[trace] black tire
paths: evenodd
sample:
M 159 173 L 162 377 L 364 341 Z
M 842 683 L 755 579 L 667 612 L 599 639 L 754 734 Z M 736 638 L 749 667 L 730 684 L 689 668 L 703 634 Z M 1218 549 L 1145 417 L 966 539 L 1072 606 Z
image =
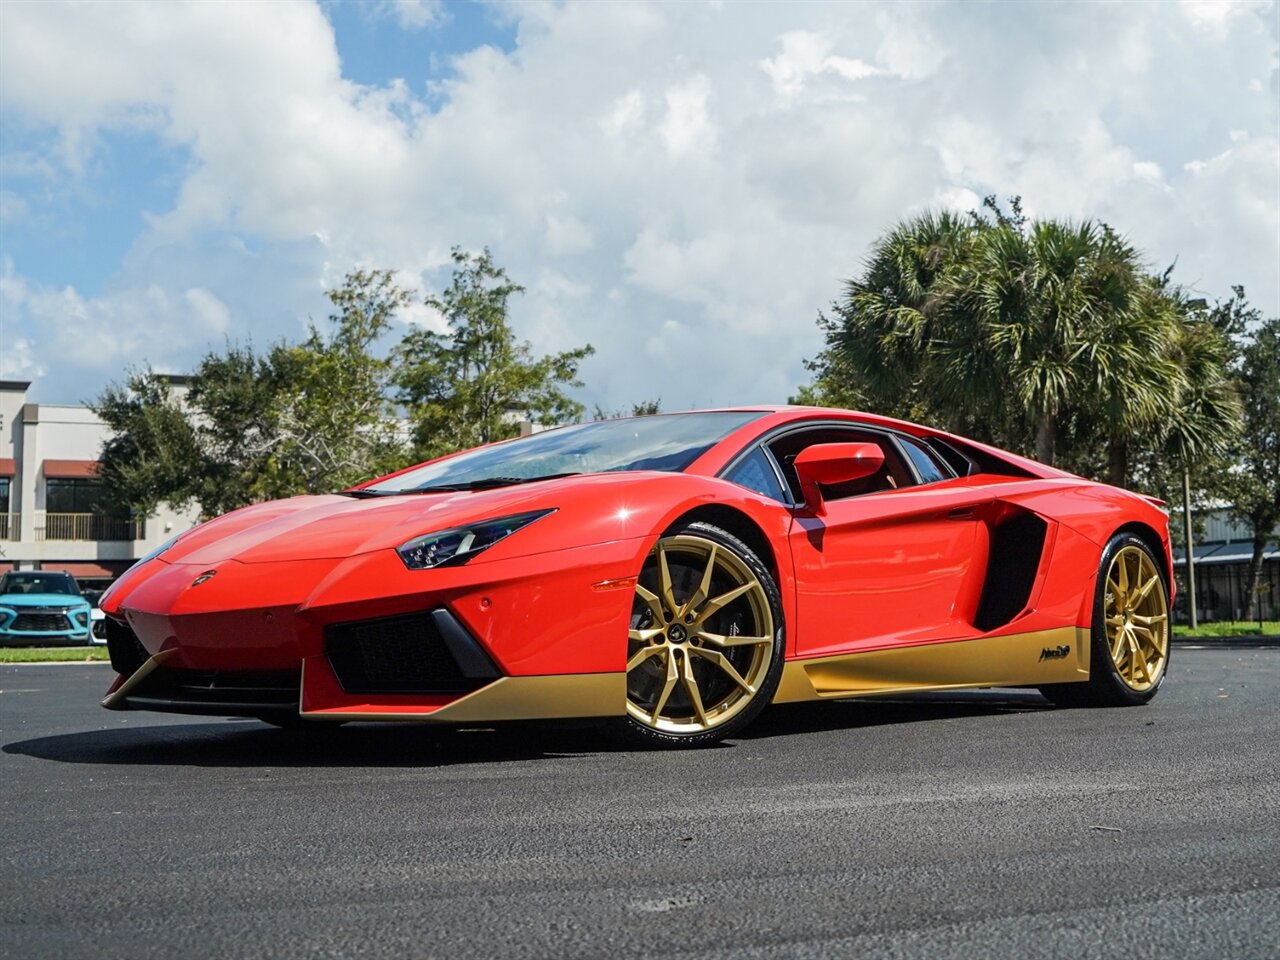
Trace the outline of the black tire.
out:
M 627 674 L 627 714 L 617 725 L 623 737 L 632 744 L 661 748 L 694 748 L 711 744 L 743 730 L 773 698 L 781 676 L 786 632 L 782 619 L 782 601 L 772 574 L 750 547 L 721 527 L 699 522 L 667 531 L 646 557 L 636 588 L 630 645 L 639 631 L 660 634 L 660 639 L 645 642 L 664 647 L 651 659 L 664 659 L 658 671 L 688 671 L 670 683 L 683 685 L 687 709 L 693 709 L 690 688 L 698 692 L 696 714 L 688 723 L 673 722 L 662 716 L 662 705 L 654 700 L 652 713 L 646 714 L 638 692 L 648 678 L 635 675 L 653 665 L 642 663 Z M 689 620 L 673 620 L 655 631 L 653 606 L 640 597 L 640 590 L 653 583 L 662 550 L 679 565 L 702 548 L 709 550 L 703 573 L 690 566 L 671 572 L 672 595 L 690 611 Z M 723 586 L 736 570 L 747 593 L 707 614 Z M 754 693 L 724 678 L 727 668 L 718 665 L 731 658 L 730 671 L 745 680 L 755 676 Z M 708 700 L 707 716 L 703 717 L 703 679 L 709 691 L 729 689 L 724 700 Z M 720 575 L 727 580 L 707 590 L 699 606 L 697 588 L 690 590 L 692 580 L 710 584 Z M 740 622 L 761 631 L 758 639 L 737 630 Z M 659 597 L 659 605 L 669 618 L 673 613 Z M 732 569 L 726 573 L 715 565 L 722 562 Z M 699 629 L 711 625 L 725 634 Z M 640 631 L 648 612 L 649 626 Z M 684 623 L 692 623 L 686 637 Z
M 1148 703 L 1156 694 L 1166 678 L 1170 648 L 1169 639 L 1169 594 L 1167 576 L 1161 563 L 1145 541 L 1129 533 L 1120 533 L 1112 537 L 1102 555 L 1095 590 L 1090 647 L 1090 676 L 1087 682 L 1045 685 L 1038 688 L 1042 694 L 1057 705 L 1067 707 L 1113 707 L 1138 706 Z M 1159 581 L 1152 589 L 1159 590 L 1163 608 L 1163 646 L 1153 680 L 1136 686 L 1125 679 L 1112 655 L 1107 626 L 1108 578 L 1117 557 L 1123 552 L 1130 556 L 1135 549 L 1145 556 Z

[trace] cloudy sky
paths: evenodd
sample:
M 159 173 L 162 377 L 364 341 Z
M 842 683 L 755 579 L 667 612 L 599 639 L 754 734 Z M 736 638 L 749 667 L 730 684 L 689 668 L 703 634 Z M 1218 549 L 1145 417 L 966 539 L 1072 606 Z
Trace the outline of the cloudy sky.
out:
M 0 377 L 33 380 L 32 398 L 49 403 L 86 401 L 133 364 L 180 372 L 229 339 L 265 345 L 327 315 L 323 291 L 356 266 L 392 266 L 419 292 L 447 284 L 450 246 L 484 247 L 529 291 L 514 304 L 513 324 L 541 353 L 592 342 L 581 399 L 613 408 L 660 395 L 665 408 L 782 401 L 805 378 L 802 361 L 820 348 L 814 317 L 859 266 L 871 241 L 896 219 L 928 207 L 973 208 L 984 193 L 1020 194 L 1033 215 L 1103 218 L 1130 236 L 1158 269 L 1177 259 L 1176 278 L 1213 299 L 1238 282 L 1265 312 L 1280 312 L 1280 6 L 1270 2 L 966 3 L 532 3 L 481 5 L 425 2 L 60 3 L 5 0 L 0 14 Z M 420 305 L 403 322 L 439 323 Z

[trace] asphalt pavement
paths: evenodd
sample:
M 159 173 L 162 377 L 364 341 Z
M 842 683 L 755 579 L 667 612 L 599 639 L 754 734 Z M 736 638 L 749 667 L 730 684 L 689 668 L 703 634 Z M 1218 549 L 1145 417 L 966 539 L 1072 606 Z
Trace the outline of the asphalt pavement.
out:
M 1057 710 L 1032 691 L 980 691 L 892 701 L 853 701 L 775 708 L 741 739 L 699 753 L 639 752 L 614 745 L 597 725 L 444 732 L 429 727 L 360 725 L 296 735 L 255 722 L 103 711 L 96 705 L 111 676 L 105 664 L 0 667 L 0 958 L 622 957 L 1093 958 L 1276 958 L 1280 951 L 1280 649 L 1178 649 L 1164 690 L 1149 707 L 1123 710 Z

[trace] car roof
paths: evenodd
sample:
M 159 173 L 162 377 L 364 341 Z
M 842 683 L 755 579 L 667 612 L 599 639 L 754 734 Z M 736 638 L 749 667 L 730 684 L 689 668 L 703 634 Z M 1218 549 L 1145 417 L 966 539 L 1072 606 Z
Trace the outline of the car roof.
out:
M 935 438 L 958 442 L 981 451 L 1021 471 L 1038 478 L 1074 478 L 1073 475 L 1014 453 L 944 431 L 908 421 L 862 411 L 826 407 L 791 405 L 758 405 L 691 411 L 702 413 L 725 412 L 757 412 L 764 414 L 730 433 L 691 464 L 685 472 L 714 476 L 741 450 L 756 439 L 781 427 L 812 421 L 838 421 L 895 431 L 918 438 Z

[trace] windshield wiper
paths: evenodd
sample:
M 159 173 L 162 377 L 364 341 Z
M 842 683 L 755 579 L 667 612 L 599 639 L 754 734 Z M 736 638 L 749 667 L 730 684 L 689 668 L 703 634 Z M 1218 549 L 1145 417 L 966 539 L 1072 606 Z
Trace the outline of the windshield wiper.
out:
M 379 491 L 371 489 L 361 489 L 342 491 L 342 495 L 358 498 L 372 498 L 394 496 L 456 492 L 471 492 L 580 475 L 582 473 L 574 471 L 533 477 L 491 477 L 450 484 L 442 484 L 391 491 Z

